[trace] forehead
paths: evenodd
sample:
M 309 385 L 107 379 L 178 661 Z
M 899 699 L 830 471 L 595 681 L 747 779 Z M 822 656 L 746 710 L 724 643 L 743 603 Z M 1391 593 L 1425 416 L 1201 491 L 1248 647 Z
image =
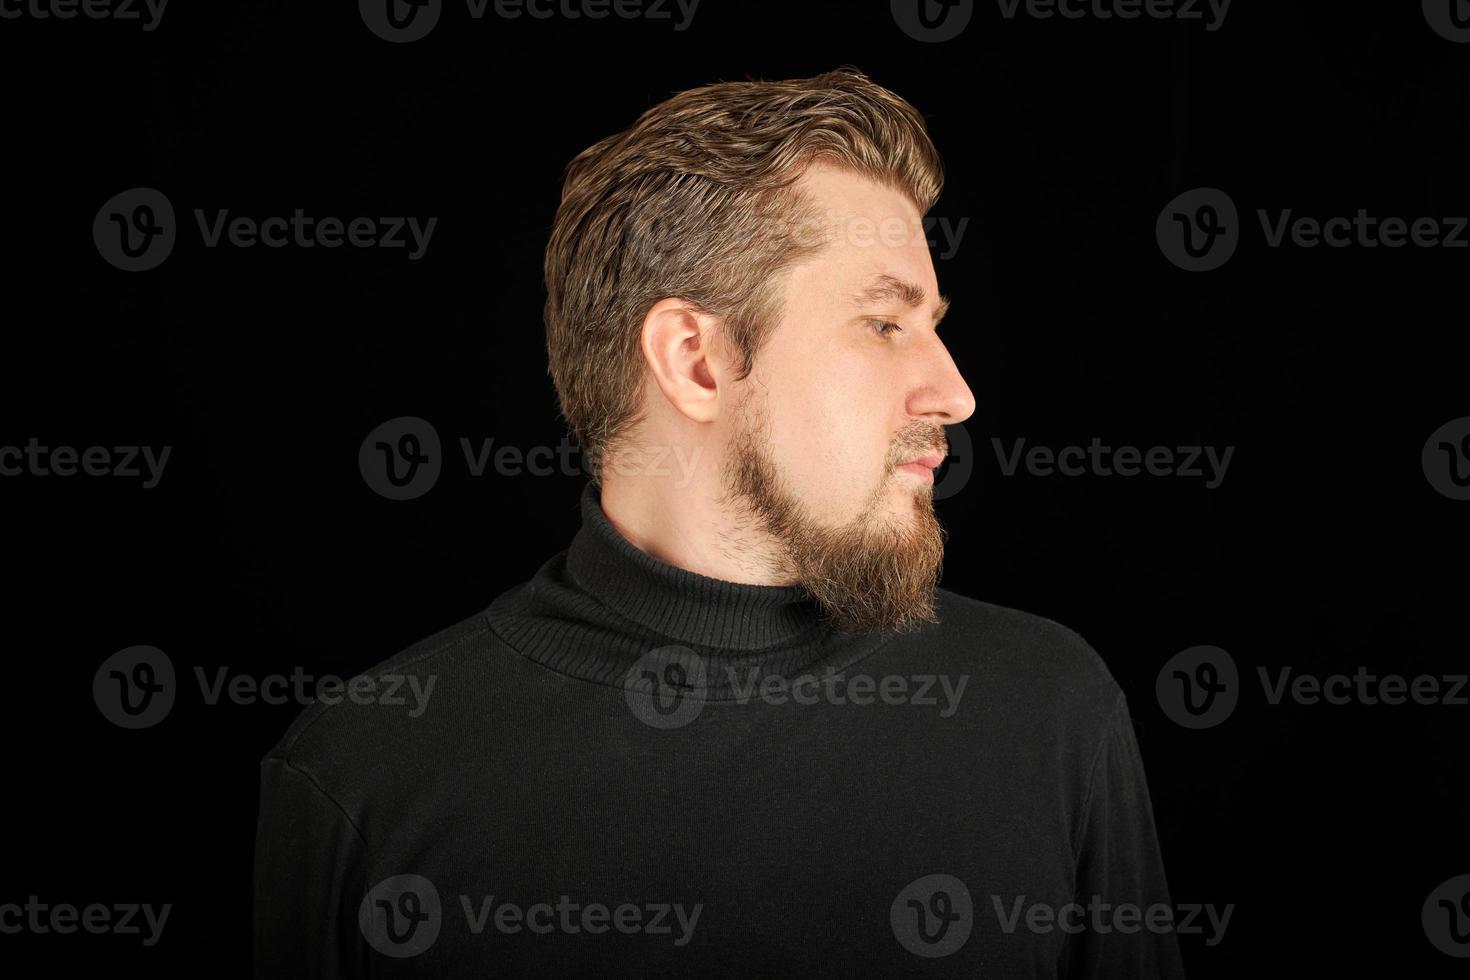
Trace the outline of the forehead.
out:
M 821 277 L 846 299 L 862 293 L 870 284 L 885 277 L 919 285 L 930 297 L 937 296 L 938 290 L 922 217 L 913 202 L 903 193 L 850 170 L 828 164 L 814 164 L 796 181 L 796 188 L 807 196 L 816 211 L 827 246 L 794 269 L 799 278 Z

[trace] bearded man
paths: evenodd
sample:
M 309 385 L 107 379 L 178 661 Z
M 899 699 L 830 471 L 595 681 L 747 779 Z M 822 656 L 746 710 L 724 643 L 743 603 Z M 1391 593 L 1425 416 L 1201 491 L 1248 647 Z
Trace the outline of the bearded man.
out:
M 922 223 L 941 191 L 940 161 L 918 111 L 851 68 L 804 80 L 721 83 L 677 94 L 571 162 L 545 256 L 547 349 L 560 405 L 592 471 L 573 544 L 485 610 L 366 672 L 435 686 L 419 715 L 382 703 L 313 705 L 264 760 L 256 862 L 256 970 L 264 976 L 821 976 L 1178 977 L 1179 955 L 1142 764 L 1123 695 L 1097 654 L 1076 634 L 1048 619 L 938 590 L 945 538 L 932 506 L 934 472 L 947 455 L 945 428 L 970 416 L 975 400 L 937 332 L 945 313 Z

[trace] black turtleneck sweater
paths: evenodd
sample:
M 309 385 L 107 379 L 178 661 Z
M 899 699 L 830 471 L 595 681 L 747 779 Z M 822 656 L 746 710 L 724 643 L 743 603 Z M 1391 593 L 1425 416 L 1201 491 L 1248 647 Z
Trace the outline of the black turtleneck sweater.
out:
M 734 976 L 1176 977 L 1182 974 L 1145 780 L 1124 697 L 1101 660 L 1080 636 L 1047 619 L 940 591 L 939 624 L 911 634 L 854 636 L 832 632 L 800 589 L 729 584 L 673 567 L 638 550 L 610 525 L 589 487 L 574 543 L 485 610 L 367 671 L 352 690 L 306 709 L 264 761 L 255 864 L 255 968 L 257 977 Z

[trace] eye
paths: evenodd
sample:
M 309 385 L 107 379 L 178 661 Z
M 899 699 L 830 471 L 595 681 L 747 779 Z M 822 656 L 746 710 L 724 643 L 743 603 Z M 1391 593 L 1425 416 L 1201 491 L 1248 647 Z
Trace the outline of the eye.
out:
M 901 332 L 902 328 L 894 322 L 875 319 L 871 319 L 868 323 L 880 337 L 887 337 L 896 332 Z

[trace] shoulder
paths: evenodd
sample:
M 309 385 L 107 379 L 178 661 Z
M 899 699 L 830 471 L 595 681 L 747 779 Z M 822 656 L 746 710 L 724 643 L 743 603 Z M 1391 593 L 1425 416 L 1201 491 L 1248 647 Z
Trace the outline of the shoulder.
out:
M 1049 705 L 1088 706 L 1110 714 L 1123 693 L 1099 652 L 1077 631 L 1042 615 L 975 599 L 940 589 L 936 606 L 941 623 L 936 627 L 953 656 L 979 670 L 995 688 L 1012 692 L 1020 701 L 1039 700 Z
M 498 645 L 483 611 L 432 634 L 331 688 L 318 688 L 319 698 L 301 711 L 266 757 L 305 771 L 323 773 L 350 769 L 412 736 L 420 739 L 433 724 L 428 708 L 430 701 L 453 697 L 459 680 Z

